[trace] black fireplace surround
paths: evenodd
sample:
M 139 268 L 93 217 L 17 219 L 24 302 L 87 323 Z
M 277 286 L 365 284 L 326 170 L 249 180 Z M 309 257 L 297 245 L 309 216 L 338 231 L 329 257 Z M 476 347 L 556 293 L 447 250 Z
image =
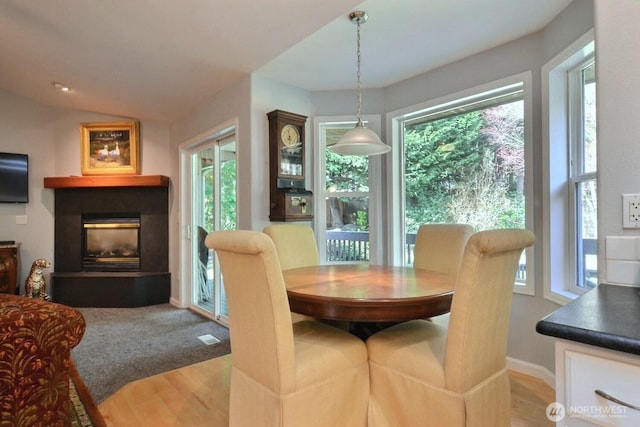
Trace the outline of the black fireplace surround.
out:
M 73 187 L 71 183 L 61 187 L 48 182 L 59 178 L 45 178 L 45 187 L 55 188 L 55 238 L 54 271 L 51 275 L 51 292 L 53 301 L 76 307 L 134 307 L 168 303 L 170 296 L 168 210 L 168 178 L 162 180 L 162 185 L 150 186 L 100 186 L 101 179 L 95 177 L 90 180 L 97 185 Z M 139 271 L 88 271 L 85 264 L 83 219 L 106 215 L 115 217 L 130 216 L 132 212 L 139 216 Z M 86 177 L 76 177 L 80 180 Z

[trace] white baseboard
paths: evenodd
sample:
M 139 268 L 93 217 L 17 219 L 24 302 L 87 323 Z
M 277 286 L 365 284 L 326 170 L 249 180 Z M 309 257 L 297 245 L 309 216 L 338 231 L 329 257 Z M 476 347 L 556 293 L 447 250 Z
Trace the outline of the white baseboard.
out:
M 181 305 L 180 301 L 179 300 L 172 297 L 170 297 L 169 303 L 175 307 L 180 308 L 187 308 L 186 304 L 185 306 Z
M 174 298 L 170 298 L 169 303 L 177 308 L 185 309 L 189 309 L 198 314 L 213 321 L 217 322 L 228 328 L 228 324 L 219 320 L 215 319 L 210 312 L 203 309 L 197 306 L 190 306 L 189 304 L 185 304 L 181 305 L 179 300 Z
M 545 367 L 521 360 L 508 357 L 506 363 L 507 369 L 528 375 L 539 379 L 543 381 L 553 389 L 555 390 L 555 375 Z

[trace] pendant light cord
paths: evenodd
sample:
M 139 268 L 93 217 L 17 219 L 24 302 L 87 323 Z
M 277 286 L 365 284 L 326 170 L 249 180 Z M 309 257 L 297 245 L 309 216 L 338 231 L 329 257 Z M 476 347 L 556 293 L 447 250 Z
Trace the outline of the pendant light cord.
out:
M 361 40 L 360 23 L 361 18 L 358 17 L 357 20 L 357 122 L 356 126 L 363 126 L 361 118 L 362 114 L 362 108 L 361 85 L 361 53 L 360 44 Z

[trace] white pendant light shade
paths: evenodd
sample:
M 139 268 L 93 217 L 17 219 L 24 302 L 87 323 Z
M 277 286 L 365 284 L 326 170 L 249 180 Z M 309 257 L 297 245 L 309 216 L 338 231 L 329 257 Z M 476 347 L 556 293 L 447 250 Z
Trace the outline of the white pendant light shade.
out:
M 360 121 L 354 128 L 346 132 L 341 138 L 338 143 L 330 148 L 334 153 L 344 155 L 374 155 L 383 154 L 389 152 L 391 147 L 382 142 L 375 132 L 367 128 Z
M 386 153 L 390 151 L 391 147 L 383 143 L 376 133 L 365 127 L 361 120 L 362 112 L 360 70 L 361 63 L 360 40 L 360 25 L 368 20 L 368 15 L 363 11 L 354 11 L 349 16 L 350 20 L 357 25 L 357 123 L 355 128 L 345 133 L 337 143 L 329 148 L 332 152 L 342 155 L 377 155 Z

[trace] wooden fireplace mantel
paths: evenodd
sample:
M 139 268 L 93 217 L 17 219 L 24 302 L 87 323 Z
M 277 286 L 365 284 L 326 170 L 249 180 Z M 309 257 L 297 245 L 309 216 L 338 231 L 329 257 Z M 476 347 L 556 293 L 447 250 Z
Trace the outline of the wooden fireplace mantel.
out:
M 169 177 L 161 175 L 112 175 L 108 176 L 80 176 L 58 177 L 44 177 L 44 188 L 83 188 L 87 187 L 91 188 L 106 187 L 168 187 L 170 182 Z

